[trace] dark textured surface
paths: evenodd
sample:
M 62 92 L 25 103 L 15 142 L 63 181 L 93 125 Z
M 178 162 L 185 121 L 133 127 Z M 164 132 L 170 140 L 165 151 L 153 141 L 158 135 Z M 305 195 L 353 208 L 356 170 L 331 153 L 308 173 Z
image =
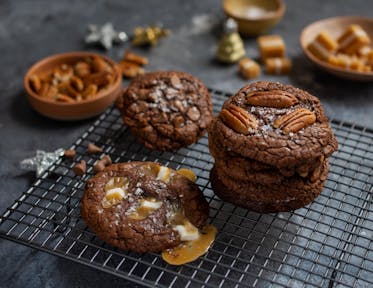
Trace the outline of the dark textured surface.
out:
M 148 73 L 133 80 L 123 94 L 122 103 L 117 106 L 121 109 L 123 121 L 131 130 L 139 142 L 143 144 L 149 149 L 154 150 L 172 151 L 189 145 L 198 141 L 205 133 L 212 120 L 212 100 L 207 89 L 200 80 L 187 73 L 171 71 L 163 71 L 161 72 Z
M 0 207 L 1 213 L 22 193 L 34 179 L 32 174 L 19 171 L 18 164 L 20 160 L 33 155 L 36 149 L 53 150 L 58 147 L 67 147 L 87 128 L 91 121 L 72 123 L 61 123 L 44 118 L 33 112 L 26 101 L 22 83 L 23 76 L 30 65 L 41 58 L 54 53 L 85 49 L 82 39 L 87 23 L 103 23 L 110 20 L 118 27 L 128 31 L 135 26 L 161 21 L 173 30 L 173 35 L 154 48 L 143 52 L 150 60 L 149 70 L 164 69 L 181 69 L 201 78 L 207 86 L 220 88 L 224 90 L 235 91 L 247 82 L 237 77 L 237 66 L 228 67 L 215 64 L 213 58 L 216 42 L 216 34 L 209 31 L 193 28 L 193 17 L 206 14 L 217 20 L 222 16 L 220 1 L 153 1 L 148 3 L 137 1 L 79 1 L 15 1 L 0 1 L 0 74 L 0 90 L 3 101 L 0 107 L 0 170 L 1 196 Z M 279 81 L 292 84 L 309 91 L 321 99 L 329 116 L 371 127 L 373 126 L 373 88 L 371 84 L 352 83 L 329 76 L 320 71 L 305 59 L 298 44 L 299 33 L 306 24 L 319 19 L 339 15 L 360 15 L 371 16 L 373 2 L 368 0 L 351 0 L 336 4 L 335 1 L 288 1 L 285 19 L 273 30 L 283 36 L 288 46 L 288 55 L 294 60 L 294 72 L 288 77 L 268 77 L 264 75 L 259 79 Z M 2 287 L 109 287 L 124 286 L 129 283 L 123 280 L 74 263 L 0 239 L 0 256 L 3 261 L 0 273 Z M 128 46 L 124 45 L 113 49 L 107 54 L 118 60 Z M 257 56 L 257 49 L 253 40 L 248 40 L 245 45 L 249 56 Z

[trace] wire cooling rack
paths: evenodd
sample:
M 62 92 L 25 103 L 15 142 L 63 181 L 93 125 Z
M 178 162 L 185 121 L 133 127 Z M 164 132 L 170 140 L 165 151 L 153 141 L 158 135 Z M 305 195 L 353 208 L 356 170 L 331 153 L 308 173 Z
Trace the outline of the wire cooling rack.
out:
M 92 267 L 147 286 L 184 287 L 255 287 L 273 286 L 308 287 L 367 287 L 373 285 L 373 213 L 372 208 L 373 130 L 338 121 L 331 121 L 340 145 L 339 151 L 331 158 L 330 173 L 322 193 L 312 204 L 290 213 L 259 214 L 223 202 L 212 193 L 208 178 L 214 161 L 209 154 L 206 136 L 195 144 L 172 153 L 149 151 L 137 143 L 126 128 L 122 125 L 119 113 L 115 108 L 109 108 L 72 146 L 77 152 L 76 162 L 86 159 L 88 169 L 84 178 L 75 177 L 71 169 L 75 163 L 61 158 L 20 197 L 0 218 L 0 236 L 7 239 Z M 110 154 L 114 162 L 138 160 L 143 161 L 156 161 L 174 168 L 188 167 L 194 170 L 198 176 L 197 183 L 203 191 L 210 204 L 210 221 L 220 230 L 215 242 L 206 255 L 191 263 L 181 266 L 173 266 L 166 264 L 158 254 L 148 253 L 142 255 L 118 250 L 98 239 L 86 226 L 80 217 L 80 202 L 85 181 L 93 175 L 92 166 L 97 159 L 93 156 L 87 156 L 85 152 L 89 141 L 104 147 L 104 153 Z M 217 112 L 228 95 L 218 91 L 212 91 L 215 112 Z

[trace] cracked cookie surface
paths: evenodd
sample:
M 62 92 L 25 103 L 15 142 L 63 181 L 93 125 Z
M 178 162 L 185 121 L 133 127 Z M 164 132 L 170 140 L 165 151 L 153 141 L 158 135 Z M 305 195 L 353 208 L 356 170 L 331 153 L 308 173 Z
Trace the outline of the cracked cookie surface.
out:
M 200 80 L 187 73 L 172 71 L 163 71 L 159 72 L 147 73 L 132 80 L 129 86 L 123 94 L 120 107 L 124 124 L 128 126 L 139 142 L 143 143 L 148 149 L 163 150 L 172 150 L 187 146 L 197 141 L 205 132 L 212 120 L 212 106 L 211 97 L 207 89 Z
M 314 183 L 307 179 L 299 177 L 295 177 L 283 178 L 280 182 L 275 185 L 264 182 L 260 184 L 250 181 L 238 181 L 230 177 L 225 174 L 214 166 L 210 173 L 210 179 L 212 188 L 217 196 L 223 200 L 244 208 L 261 213 L 265 213 L 285 211 L 295 210 L 308 204 L 314 200 L 321 192 L 328 173 L 328 160 L 324 160 L 319 177 Z
M 321 105 L 319 99 L 300 89 L 294 88 L 293 86 L 270 82 L 257 82 L 248 85 L 239 90 L 237 94 L 231 97 L 224 103 L 222 111 L 233 105 L 244 110 L 256 119 L 257 127 L 246 134 L 235 131 L 234 126 L 228 125 L 224 118 L 216 117 L 209 128 L 209 137 L 224 140 L 224 146 L 229 148 L 233 152 L 248 158 L 279 168 L 291 167 L 301 163 L 305 164 L 320 157 L 328 158 L 337 149 L 338 145 Z M 271 98 L 254 96 L 256 101 L 248 101 L 252 95 L 258 95 L 258 93 L 276 97 L 281 96 L 285 99 L 279 98 L 283 105 L 279 105 Z M 281 91 L 286 94 L 282 95 Z

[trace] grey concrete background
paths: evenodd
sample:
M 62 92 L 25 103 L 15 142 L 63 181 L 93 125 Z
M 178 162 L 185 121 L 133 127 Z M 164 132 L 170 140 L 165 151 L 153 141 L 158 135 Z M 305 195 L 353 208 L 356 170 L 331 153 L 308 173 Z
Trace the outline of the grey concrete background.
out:
M 39 115 L 31 109 L 26 100 L 22 82 L 24 74 L 33 63 L 44 57 L 55 53 L 78 50 L 90 50 L 105 53 L 103 50 L 85 47 L 83 40 L 87 24 L 93 23 L 101 24 L 109 20 L 119 29 L 129 32 L 137 25 L 147 25 L 157 22 L 161 22 L 172 30 L 173 34 L 151 50 L 138 50 L 150 59 L 149 70 L 171 69 L 187 71 L 201 78 L 207 86 L 233 92 L 248 82 L 237 76 L 237 66 L 225 66 L 216 64 L 213 60 L 218 34 L 216 29 L 203 26 L 200 22 L 218 23 L 223 17 L 221 2 L 216 0 L 160 1 L 71 1 L 35 1 L 21 0 L 17 1 L 1 0 L 0 5 L 0 190 L 0 210 L 1 214 L 34 180 L 33 174 L 21 172 L 18 167 L 20 160 L 33 155 L 36 149 L 53 150 L 59 147 L 68 147 L 94 120 L 70 123 L 63 123 L 50 120 Z M 372 16 L 373 2 L 368 0 L 328 1 L 317 0 L 307 1 L 285 0 L 287 7 L 285 18 L 272 32 L 281 34 L 286 41 L 288 54 L 294 61 L 293 73 L 289 76 L 278 77 L 260 76 L 261 80 L 273 80 L 291 84 L 307 90 L 320 97 L 330 117 L 373 127 L 373 87 L 371 83 L 355 83 L 341 80 L 325 74 L 309 63 L 301 51 L 298 41 L 300 32 L 305 25 L 316 20 L 337 15 L 359 15 Z M 0 239 L 0 256 L 2 260 L 0 272 L 0 287 L 104 287 L 129 286 L 128 282 L 107 274 Z M 107 55 L 118 60 L 129 45 L 125 44 L 113 48 Z M 245 44 L 248 56 L 257 57 L 255 39 L 247 39 Z

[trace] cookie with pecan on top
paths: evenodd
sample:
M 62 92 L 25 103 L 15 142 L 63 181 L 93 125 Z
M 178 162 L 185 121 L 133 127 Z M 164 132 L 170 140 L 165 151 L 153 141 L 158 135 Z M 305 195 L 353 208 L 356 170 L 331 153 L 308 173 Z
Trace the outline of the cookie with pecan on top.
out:
M 285 211 L 295 209 L 307 204 L 320 194 L 328 172 L 328 158 L 337 149 L 338 144 L 318 98 L 292 86 L 269 82 L 257 82 L 245 86 L 225 102 L 220 113 L 213 121 L 209 129 L 209 148 L 212 155 L 215 159 L 215 165 L 210 174 L 211 185 L 214 191 L 221 199 L 252 210 L 263 212 Z
M 215 137 L 224 143 L 231 151 L 248 158 L 279 168 L 283 168 L 295 166 L 300 163 L 312 162 L 320 157 L 327 158 L 339 147 L 319 99 L 304 91 L 293 86 L 270 82 L 257 82 L 248 85 L 239 90 L 237 94 L 229 98 L 224 104 L 219 117 L 215 118 L 209 129 L 209 136 Z

